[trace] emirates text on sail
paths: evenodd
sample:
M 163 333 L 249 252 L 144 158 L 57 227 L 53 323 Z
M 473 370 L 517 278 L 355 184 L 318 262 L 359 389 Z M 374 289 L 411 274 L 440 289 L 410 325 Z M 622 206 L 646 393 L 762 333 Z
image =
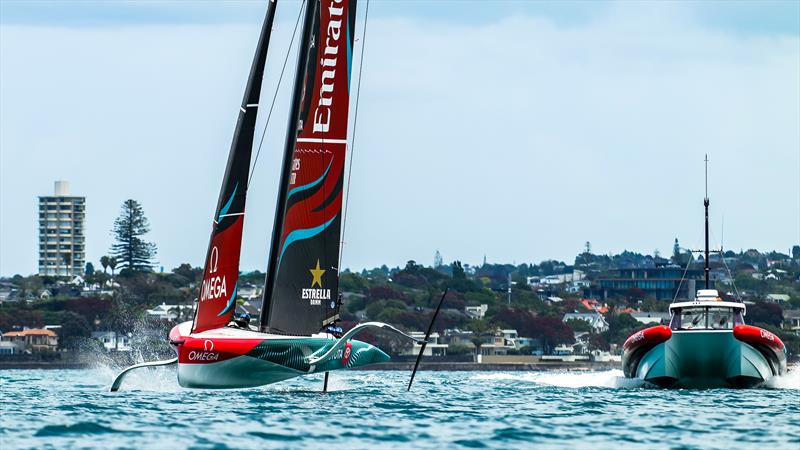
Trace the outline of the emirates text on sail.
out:
M 328 8 L 330 19 L 328 23 L 323 56 L 320 60 L 320 65 L 322 69 L 321 80 L 318 105 L 314 113 L 313 132 L 328 132 L 330 125 L 330 108 L 332 104 L 334 87 L 334 81 L 339 50 L 339 39 L 341 35 L 342 17 L 344 11 L 344 7 L 335 7 L 334 4 L 341 4 L 342 0 L 332 0 L 331 4 Z

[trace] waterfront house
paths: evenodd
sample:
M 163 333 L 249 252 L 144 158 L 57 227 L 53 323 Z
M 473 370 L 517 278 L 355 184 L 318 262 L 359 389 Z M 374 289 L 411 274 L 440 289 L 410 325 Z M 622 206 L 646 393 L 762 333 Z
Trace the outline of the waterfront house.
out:
M 474 349 L 475 345 L 473 341 L 476 335 L 472 331 L 468 331 L 456 329 L 446 329 L 444 331 L 443 342 L 453 346 L 461 346 Z
M 58 346 L 58 337 L 56 333 L 49 329 L 23 329 L 25 330 L 7 332 L 3 334 L 3 341 L 15 343 L 23 346 L 26 350 L 39 351 L 55 351 Z
M 108 351 L 131 351 L 130 340 L 130 336 L 125 334 L 112 331 L 99 331 L 97 332 L 92 332 L 91 337 L 101 342 L 104 348 Z
M 543 354 L 543 345 L 541 339 L 537 338 L 519 337 L 516 342 L 520 350 L 525 349 L 527 354 L 535 355 L 539 355 L 539 356 Z
M 598 333 L 604 332 L 608 330 L 609 326 L 602 314 L 596 312 L 591 313 L 568 313 L 563 316 L 563 322 L 567 322 L 570 320 L 583 320 L 588 322 L 593 332 Z
M 446 356 L 447 352 L 448 344 L 439 343 L 440 334 L 434 331 L 430 336 L 423 355 L 426 356 Z M 405 349 L 402 353 L 404 355 L 418 355 L 421 347 L 422 346 L 415 341 L 412 346 Z M 425 332 L 413 331 L 409 333 L 414 338 L 422 340 L 425 338 Z
M 782 327 L 783 329 L 794 333 L 800 336 L 800 309 L 792 309 L 788 310 L 783 310 L 783 318 Z
M 514 329 L 497 329 L 494 333 L 487 336 L 482 336 L 485 342 L 481 344 L 480 351 L 480 355 L 507 355 L 509 350 L 519 350 L 522 346 L 517 342 L 519 337 L 517 331 Z
M 4 341 L 0 340 L 0 357 L 10 355 L 15 355 L 20 354 L 24 352 L 24 345 L 18 342 Z
M 191 319 L 191 315 L 193 310 L 193 305 L 170 305 L 164 303 L 146 311 L 147 316 L 152 319 L 162 321 L 174 321 L 186 319 Z

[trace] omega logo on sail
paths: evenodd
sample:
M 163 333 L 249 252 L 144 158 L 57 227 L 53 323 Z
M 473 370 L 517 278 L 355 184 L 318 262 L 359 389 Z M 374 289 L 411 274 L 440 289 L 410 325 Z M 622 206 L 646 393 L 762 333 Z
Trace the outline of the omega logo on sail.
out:
M 330 108 L 332 104 L 334 87 L 334 81 L 339 50 L 339 39 L 341 34 L 342 16 L 345 7 L 334 7 L 333 3 L 340 4 L 343 0 L 332 0 L 331 4 L 328 8 L 330 16 L 327 28 L 327 35 L 323 52 L 323 56 L 320 60 L 320 66 L 322 69 L 318 104 L 314 113 L 313 132 L 329 132 L 331 113 Z M 339 20 L 334 20 L 335 16 Z
M 208 278 L 203 280 L 201 288 L 200 302 L 227 296 L 226 281 L 225 276 L 211 276 Z M 209 275 L 216 273 L 218 268 L 219 251 L 217 246 L 213 246 L 209 259 Z

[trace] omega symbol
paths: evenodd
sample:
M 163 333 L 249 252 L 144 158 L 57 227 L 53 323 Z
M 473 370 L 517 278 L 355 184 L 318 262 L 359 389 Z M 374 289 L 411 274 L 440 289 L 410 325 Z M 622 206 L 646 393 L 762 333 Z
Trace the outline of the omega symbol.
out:
M 209 260 L 209 269 L 210 267 L 209 273 L 214 273 L 217 271 L 218 261 L 218 254 L 219 252 L 217 246 L 213 246 Z

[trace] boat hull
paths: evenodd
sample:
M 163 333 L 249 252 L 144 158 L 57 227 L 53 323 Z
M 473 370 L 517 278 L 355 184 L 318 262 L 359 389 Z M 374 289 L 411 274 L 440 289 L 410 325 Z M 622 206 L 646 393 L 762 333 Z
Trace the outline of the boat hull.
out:
M 744 388 L 757 386 L 771 377 L 780 373 L 780 366 L 776 367 L 764 354 L 752 346 L 736 339 L 732 331 L 726 330 L 710 330 L 706 331 L 675 331 L 669 340 L 656 345 L 644 353 L 635 368 L 635 377 L 665 388 Z
M 333 337 L 302 336 L 294 337 L 224 329 L 213 334 L 208 332 L 194 335 L 181 336 L 177 326 L 169 338 L 176 347 L 178 355 L 177 375 L 179 384 L 184 387 L 218 389 L 254 387 L 273 383 L 304 375 L 353 368 L 388 361 L 390 356 L 370 344 L 352 339 L 338 349 L 328 358 L 316 364 L 310 364 L 311 356 L 324 354 L 339 341 Z

